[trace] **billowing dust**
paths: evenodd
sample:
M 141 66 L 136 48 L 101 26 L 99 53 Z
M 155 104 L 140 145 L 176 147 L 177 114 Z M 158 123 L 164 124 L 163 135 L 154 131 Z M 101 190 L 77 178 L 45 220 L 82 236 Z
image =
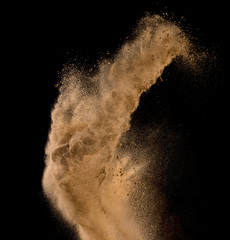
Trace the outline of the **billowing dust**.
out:
M 148 218 L 138 216 L 138 204 L 147 204 L 148 212 L 148 202 L 145 197 L 145 182 L 142 177 L 148 166 L 148 156 L 139 154 L 139 162 L 135 161 L 132 152 L 128 154 L 121 150 L 121 137 L 130 127 L 131 115 L 138 106 L 141 94 L 150 88 L 161 75 L 165 67 L 178 57 L 183 62 L 188 62 L 192 59 L 190 43 L 180 28 L 173 23 L 169 22 L 158 16 L 148 16 L 141 20 L 134 39 L 126 43 L 112 59 L 103 61 L 94 75 L 89 77 L 72 67 L 63 74 L 62 84 L 59 89 L 60 93 L 52 112 L 52 122 L 46 149 L 46 166 L 43 178 L 43 187 L 45 194 L 54 208 L 60 212 L 64 219 L 72 225 L 82 240 L 141 240 L 157 238 L 157 220 L 153 225 L 151 231 L 145 232 L 148 227 Z M 134 202 L 134 196 L 139 196 L 139 201 Z M 156 219 L 161 211 L 156 209 Z

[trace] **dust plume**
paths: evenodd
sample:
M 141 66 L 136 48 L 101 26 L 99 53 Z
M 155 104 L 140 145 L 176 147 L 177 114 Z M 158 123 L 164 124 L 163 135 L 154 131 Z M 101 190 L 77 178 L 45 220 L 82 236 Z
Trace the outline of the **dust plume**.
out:
M 125 44 L 112 59 L 103 61 L 98 68 L 97 73 L 90 77 L 74 68 L 68 69 L 63 76 L 62 83 L 59 89 L 60 93 L 52 112 L 52 122 L 46 149 L 46 166 L 43 178 L 43 187 L 45 194 L 52 204 L 61 214 L 76 230 L 82 240 L 136 240 L 155 239 L 156 235 L 157 222 L 149 238 L 145 230 L 148 220 L 137 217 L 138 206 L 134 206 L 132 197 L 137 195 L 141 188 L 146 188 L 142 177 L 145 170 L 148 166 L 148 157 L 143 155 L 139 154 L 140 161 L 135 161 L 135 154 L 125 153 L 122 149 L 120 140 L 123 134 L 129 130 L 131 115 L 138 106 L 141 94 L 149 89 L 161 75 L 165 67 L 177 58 L 184 62 L 192 61 L 191 47 L 188 39 L 180 28 L 174 24 L 158 16 L 148 16 L 141 20 L 135 34 L 135 38 Z M 144 195 L 140 201 L 145 201 Z

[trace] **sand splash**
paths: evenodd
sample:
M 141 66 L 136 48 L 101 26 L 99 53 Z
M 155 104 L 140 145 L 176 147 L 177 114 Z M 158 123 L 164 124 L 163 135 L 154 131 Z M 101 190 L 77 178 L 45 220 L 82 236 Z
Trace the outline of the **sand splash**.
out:
M 45 194 L 51 203 L 76 230 L 82 240 L 138 240 L 153 239 L 153 235 L 149 238 L 145 233 L 143 226 L 144 221 L 140 224 L 141 219 L 137 219 L 132 203 L 132 196 L 138 188 L 133 187 L 135 183 L 140 180 L 148 164 L 144 157 L 137 165 L 130 155 L 120 151 L 120 138 L 130 127 L 131 115 L 138 106 L 141 94 L 152 86 L 161 75 L 165 67 L 180 55 L 180 61 L 191 61 L 190 43 L 181 29 L 173 23 L 169 22 L 158 16 L 149 16 L 142 19 L 136 31 L 136 37 L 124 45 L 113 59 L 103 61 L 100 65 L 97 73 L 90 77 L 86 77 L 83 73 L 73 68 L 64 74 L 60 88 L 60 93 L 52 112 L 52 122 L 46 149 L 46 166 L 43 178 L 43 187 Z

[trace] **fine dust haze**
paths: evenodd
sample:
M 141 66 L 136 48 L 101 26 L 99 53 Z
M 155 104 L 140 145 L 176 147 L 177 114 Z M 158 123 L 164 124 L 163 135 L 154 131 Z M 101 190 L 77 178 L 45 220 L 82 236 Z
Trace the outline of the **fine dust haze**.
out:
M 185 33 L 177 25 L 158 16 L 147 16 L 141 20 L 135 33 L 135 38 L 125 43 L 112 59 L 103 61 L 98 67 L 97 73 L 90 77 L 72 66 L 63 74 L 62 83 L 59 89 L 59 95 L 52 111 L 52 122 L 46 149 L 46 166 L 42 182 L 44 191 L 51 204 L 76 231 L 81 240 L 145 240 L 160 239 L 157 230 L 161 224 L 159 220 L 164 207 L 163 197 L 155 190 L 156 199 L 161 199 L 160 203 L 148 198 L 148 187 L 144 177 L 146 169 L 149 167 L 150 157 L 138 150 L 138 159 L 135 151 L 126 152 L 122 147 L 121 138 L 130 128 L 130 122 L 132 114 L 138 106 L 141 94 L 149 89 L 161 75 L 165 68 L 173 61 L 194 65 L 195 58 L 192 52 L 192 47 Z M 150 211 L 154 212 L 154 220 L 147 219 Z M 126 141 L 133 141 L 133 139 L 126 139 Z

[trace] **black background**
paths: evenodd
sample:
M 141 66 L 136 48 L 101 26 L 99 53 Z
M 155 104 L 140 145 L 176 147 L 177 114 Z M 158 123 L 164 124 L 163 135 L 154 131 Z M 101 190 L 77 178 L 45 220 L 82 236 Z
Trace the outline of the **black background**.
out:
M 44 167 L 44 150 L 50 125 L 50 112 L 58 93 L 56 85 L 58 78 L 58 72 L 66 62 L 73 62 L 76 56 L 81 67 L 94 65 L 106 52 L 115 53 L 135 27 L 139 19 L 144 16 L 145 12 L 156 13 L 168 13 L 177 21 L 182 21 L 182 25 L 196 38 L 199 45 L 214 51 L 217 59 L 215 64 L 210 60 L 204 74 L 198 77 L 198 81 L 191 80 L 189 84 L 184 81 L 189 76 L 173 68 L 171 72 L 176 70 L 174 77 L 170 75 L 170 67 L 163 77 L 171 81 L 156 84 L 141 100 L 141 106 L 135 116 L 135 121 L 139 124 L 149 124 L 156 115 L 160 120 L 166 117 L 175 130 L 183 133 L 194 155 L 191 159 L 196 170 L 198 187 L 191 187 L 196 202 L 194 210 L 192 205 L 186 206 L 192 214 L 182 215 L 180 211 L 175 210 L 181 217 L 188 239 L 222 239 L 227 228 L 227 219 L 228 167 L 228 122 L 227 118 L 228 106 L 228 87 L 227 60 L 229 48 L 228 43 L 228 19 L 227 4 L 222 1 L 157 1 L 109 2 L 104 2 L 67 3 L 62 2 L 48 5 L 39 3 L 29 4 L 13 4 L 5 8 L 5 14 L 2 22 L 4 27 L 2 50 L 5 54 L 1 57 L 6 65 L 6 74 L 2 79 L 3 87 L 2 95 L 4 99 L 3 104 L 7 112 L 3 117 L 9 125 L 6 138 L 7 148 L 3 149 L 7 156 L 6 161 L 8 166 L 4 172 L 6 176 L 3 184 L 6 188 L 6 200 L 9 205 L 10 212 L 7 211 L 6 225 L 9 227 L 7 239 L 57 240 L 62 239 L 72 239 L 72 235 L 67 227 L 54 216 L 44 198 L 41 187 L 41 179 Z M 179 209 L 191 195 L 173 200 L 175 209 Z

